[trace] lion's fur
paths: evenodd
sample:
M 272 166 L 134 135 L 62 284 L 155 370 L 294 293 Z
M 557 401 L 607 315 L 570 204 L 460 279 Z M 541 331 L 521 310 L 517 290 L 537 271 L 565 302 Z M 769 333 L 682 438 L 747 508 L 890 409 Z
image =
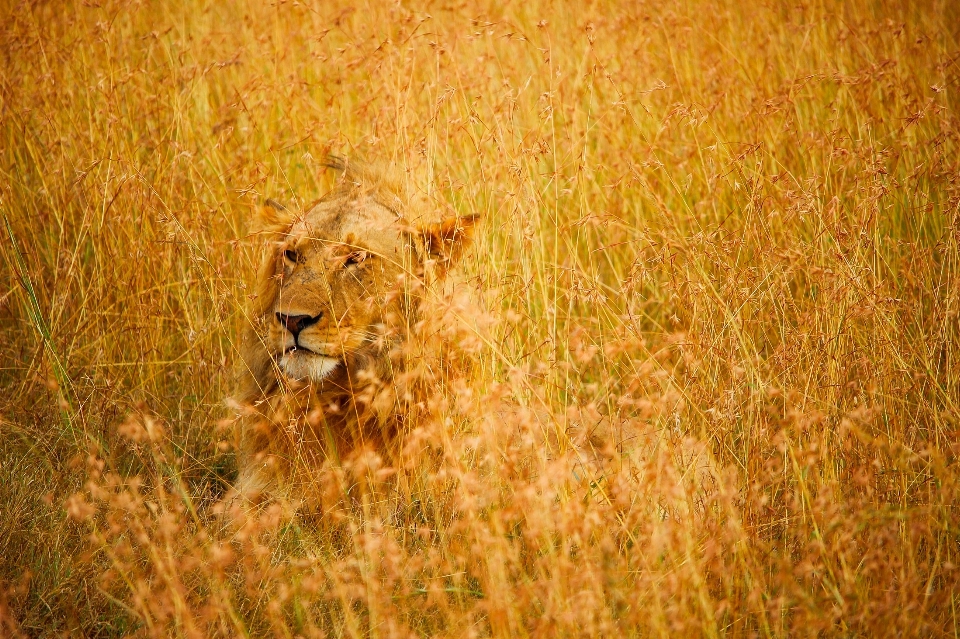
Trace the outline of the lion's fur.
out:
M 257 277 L 256 293 L 242 340 L 242 361 L 236 398 L 239 404 L 239 476 L 233 493 L 246 501 L 278 498 L 301 504 L 316 501 L 317 471 L 324 463 L 337 463 L 368 449 L 386 457 L 398 450 L 403 433 L 423 395 L 424 375 L 410 373 L 423 368 L 424 344 L 436 343 L 435 336 L 424 336 L 419 310 L 432 281 L 442 279 L 466 243 L 474 218 L 459 218 L 426 225 L 408 210 L 402 191 L 381 172 L 333 157 L 328 164 L 342 173 L 336 188 L 301 215 L 274 204 L 263 207 L 260 223 L 267 247 Z M 280 319 L 279 312 L 319 316 L 315 324 L 292 338 Z M 321 378 L 293 379 L 290 371 L 312 371 Z M 300 346 L 297 340 L 309 340 L 316 352 Z M 292 251 L 298 261 L 287 259 L 285 251 Z M 410 348 L 414 332 L 419 346 Z M 351 263 L 361 253 L 364 259 L 358 264 Z M 294 347 L 282 346 L 293 339 Z

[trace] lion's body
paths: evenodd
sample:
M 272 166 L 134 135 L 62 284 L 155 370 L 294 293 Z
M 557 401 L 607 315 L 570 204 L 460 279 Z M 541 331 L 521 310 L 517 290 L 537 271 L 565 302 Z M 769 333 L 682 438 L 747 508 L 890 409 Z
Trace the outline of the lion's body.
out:
M 462 220 L 417 229 L 404 217 L 403 200 L 376 177 L 365 171 L 346 171 L 342 186 L 301 216 L 279 209 L 267 209 L 265 224 L 270 243 L 258 275 L 256 300 L 244 336 L 238 400 L 243 409 L 239 422 L 239 475 L 234 491 L 247 502 L 274 497 L 301 504 L 316 501 L 318 470 L 326 462 L 337 463 L 367 449 L 386 456 L 396 449 L 411 407 L 417 404 L 413 385 L 405 384 L 409 348 L 405 348 L 416 320 L 426 272 L 445 272 L 465 234 Z

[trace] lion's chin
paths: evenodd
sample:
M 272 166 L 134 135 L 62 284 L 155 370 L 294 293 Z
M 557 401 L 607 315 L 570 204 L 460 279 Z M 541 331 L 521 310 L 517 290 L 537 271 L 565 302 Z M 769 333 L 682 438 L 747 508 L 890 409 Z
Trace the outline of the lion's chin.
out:
M 279 360 L 279 367 L 290 379 L 320 381 L 331 374 L 341 362 L 337 359 L 301 350 L 286 352 Z

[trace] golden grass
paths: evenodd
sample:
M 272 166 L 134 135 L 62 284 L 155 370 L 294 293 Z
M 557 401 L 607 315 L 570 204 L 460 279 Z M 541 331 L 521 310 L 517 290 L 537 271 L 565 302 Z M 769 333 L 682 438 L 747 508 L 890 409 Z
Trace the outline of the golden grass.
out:
M 179 636 L 956 636 L 958 623 L 960 371 L 960 170 L 957 120 L 960 15 L 954 3 L 750 3 L 690 0 L 673 3 L 432 3 L 417 7 L 383 4 L 105 2 L 5 3 L 0 12 L 0 210 L 4 217 L 0 251 L 0 633 Z M 424 462 L 392 477 L 360 467 L 327 468 L 331 500 L 324 516 L 286 519 L 274 508 L 231 533 L 208 513 L 235 472 L 225 401 L 257 243 L 249 234 L 252 205 L 268 196 L 301 207 L 330 187 L 319 161 L 331 150 L 395 165 L 425 206 L 484 218 L 464 268 L 485 312 L 481 337 L 463 345 L 481 371 L 471 385 L 441 389 L 417 435 Z M 635 432 L 627 446 L 598 448 L 595 462 L 584 463 L 585 429 Z

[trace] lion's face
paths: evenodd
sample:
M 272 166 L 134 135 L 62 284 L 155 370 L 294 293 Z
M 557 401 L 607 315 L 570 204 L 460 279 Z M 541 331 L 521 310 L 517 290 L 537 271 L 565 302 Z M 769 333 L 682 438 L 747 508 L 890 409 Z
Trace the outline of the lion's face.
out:
M 272 307 L 265 308 L 265 346 L 283 373 L 293 379 L 321 381 L 365 351 L 371 351 L 382 334 L 385 313 L 394 305 L 399 278 L 408 269 L 414 252 L 409 234 L 405 231 L 396 214 L 370 197 L 361 195 L 322 202 L 288 228 L 273 257 L 276 288 Z

